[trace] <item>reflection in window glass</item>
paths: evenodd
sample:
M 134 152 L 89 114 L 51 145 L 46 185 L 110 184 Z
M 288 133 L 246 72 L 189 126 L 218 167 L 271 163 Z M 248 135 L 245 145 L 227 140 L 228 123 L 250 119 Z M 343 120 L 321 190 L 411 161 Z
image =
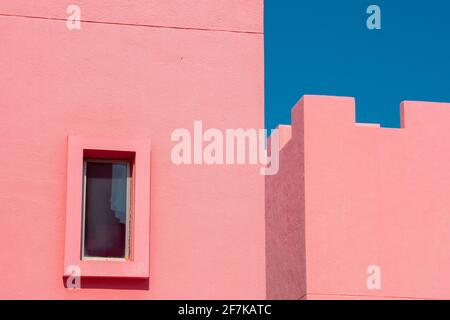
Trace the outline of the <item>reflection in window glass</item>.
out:
M 84 167 L 84 205 L 83 209 L 84 217 L 84 226 L 82 257 L 118 258 L 124 258 L 128 257 L 128 237 L 129 193 L 129 163 L 116 161 L 104 161 L 86 160 Z

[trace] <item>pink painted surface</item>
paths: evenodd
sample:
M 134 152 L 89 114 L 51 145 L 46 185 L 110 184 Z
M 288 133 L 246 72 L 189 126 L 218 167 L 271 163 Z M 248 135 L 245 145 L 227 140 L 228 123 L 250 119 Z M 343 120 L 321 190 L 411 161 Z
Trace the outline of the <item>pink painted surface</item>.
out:
M 279 134 L 279 146 L 280 150 L 283 149 L 286 144 L 290 141 L 292 133 L 292 129 L 290 125 L 280 125 L 277 127 Z
M 0 111 L 0 144 L 4 150 L 0 159 L 0 209 L 1 241 L 6 245 L 0 259 L 0 298 L 117 299 L 173 299 L 282 298 L 297 299 L 450 298 L 450 253 L 449 142 L 450 104 L 405 102 L 402 108 L 402 130 L 354 124 L 354 100 L 349 98 L 307 96 L 293 109 L 293 125 L 280 127 L 282 149 L 279 174 L 263 180 L 257 166 L 174 166 L 170 160 L 170 132 L 179 127 L 192 129 L 193 120 L 202 120 L 205 127 L 226 128 L 263 128 L 263 64 L 262 1 L 197 1 L 188 5 L 183 1 L 79 1 L 83 21 L 81 30 L 68 30 L 65 23 L 67 3 L 60 1 L 14 1 L 0 2 Z M 67 137 L 73 134 L 112 140 L 152 140 L 150 192 L 149 279 L 82 279 L 82 290 L 67 290 L 63 282 L 67 193 Z M 366 268 L 374 263 L 382 269 L 382 290 L 368 290 Z
M 163 27 L 190 28 L 230 31 L 236 32 L 263 33 L 263 0 L 197 0 L 193 1 L 179 0 L 94 0 L 78 0 L 74 2 L 57 0 L 32 1 L 26 0 L 4 0 L 0 5 L 0 14 L 47 18 L 67 20 L 66 8 L 70 4 L 77 4 L 81 9 L 81 20 L 117 24 L 139 25 Z
M 305 225 L 304 216 L 304 192 L 303 183 L 304 177 L 303 154 L 303 134 L 301 130 L 292 132 L 290 126 L 282 125 L 278 127 L 279 131 L 281 153 L 280 153 L 278 174 L 271 176 L 266 176 L 265 190 L 266 204 L 266 276 L 267 298 L 272 299 L 300 299 L 306 294 L 305 247 L 304 229 Z
M 269 297 L 290 298 L 306 294 L 306 298 L 358 299 L 377 298 L 450 299 L 450 199 L 448 195 L 450 188 L 450 103 L 404 102 L 401 107 L 401 129 L 393 129 L 356 125 L 354 98 L 306 96 L 293 109 L 292 137 L 281 153 L 281 177 L 266 177 L 267 215 L 269 222 L 279 215 L 283 216 L 266 236 L 269 243 L 273 237 L 280 241 L 277 247 L 268 243 L 267 264 L 267 278 L 278 277 L 279 281 L 267 284 Z M 381 269 L 381 290 L 369 290 L 366 285 L 368 265 L 378 265 Z M 289 258 L 291 251 L 304 253 L 296 259 L 306 263 L 298 266 L 292 271 L 281 265 L 280 259 Z M 295 174 L 304 178 L 300 183 L 289 176 Z M 276 250 L 286 245 L 285 254 L 280 254 Z M 296 222 L 286 226 L 288 220 Z M 297 240 L 303 234 L 306 239 Z
M 169 157 L 174 143 L 169 139 L 173 130 L 181 127 L 193 131 L 193 120 L 203 120 L 204 127 L 227 128 L 263 128 L 263 34 L 146 27 L 99 23 L 82 23 L 82 30 L 67 30 L 65 20 L 39 19 L 0 15 L 0 110 L 0 144 L 3 151 L 0 160 L 0 224 L 2 228 L 0 239 L 5 245 L 0 260 L 0 298 L 117 299 L 234 298 L 265 299 L 264 180 L 256 166 L 174 166 Z M 82 282 L 82 290 L 67 290 L 63 283 L 67 161 L 67 139 L 72 134 L 116 140 L 151 139 L 150 273 L 148 283 L 136 280 L 102 281 L 95 279 Z M 121 1 L 119 6 L 94 7 L 86 1 L 81 1 L 82 17 L 119 22 L 127 2 L 131 8 L 130 17 L 139 17 L 133 22 L 145 23 L 147 13 L 160 20 L 149 23 L 190 27 L 219 27 L 241 30 L 257 30 L 262 24 L 262 15 L 254 12 L 262 12 L 262 1 L 202 1 L 188 9 L 178 1 L 151 2 L 149 9 L 146 1 Z M 0 13 L 66 17 L 64 5 L 59 1 L 1 1 Z
M 74 265 L 80 267 L 82 277 L 149 278 L 150 196 L 150 156 L 151 144 L 150 140 L 109 140 L 80 136 L 70 136 L 68 142 L 68 153 L 65 230 L 64 268 L 62 273 L 66 276 L 70 276 L 69 267 Z M 131 253 L 129 261 L 122 262 L 112 261 L 102 261 L 82 260 L 80 255 L 82 228 L 82 206 L 83 196 L 81 191 L 83 186 L 82 174 L 84 157 L 89 157 L 113 159 L 127 159 L 132 160 L 132 178 L 131 223 L 130 230 L 131 238 L 130 245 Z

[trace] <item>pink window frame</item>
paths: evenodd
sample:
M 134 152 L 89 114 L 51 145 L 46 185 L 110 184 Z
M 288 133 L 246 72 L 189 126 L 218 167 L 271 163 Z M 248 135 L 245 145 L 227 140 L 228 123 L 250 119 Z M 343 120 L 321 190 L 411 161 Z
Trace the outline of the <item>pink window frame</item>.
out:
M 150 140 L 120 140 L 102 139 L 79 136 L 69 136 L 68 141 L 67 176 L 66 207 L 65 242 L 64 265 L 64 277 L 72 275 L 69 266 L 79 266 L 82 277 L 145 278 L 149 278 L 149 248 L 150 216 L 150 159 L 151 147 Z M 130 229 L 131 237 L 130 250 L 130 258 L 125 261 L 103 260 L 82 260 L 81 255 L 83 179 L 83 162 L 86 157 L 102 159 L 127 159 L 131 160 L 132 172 L 131 220 Z

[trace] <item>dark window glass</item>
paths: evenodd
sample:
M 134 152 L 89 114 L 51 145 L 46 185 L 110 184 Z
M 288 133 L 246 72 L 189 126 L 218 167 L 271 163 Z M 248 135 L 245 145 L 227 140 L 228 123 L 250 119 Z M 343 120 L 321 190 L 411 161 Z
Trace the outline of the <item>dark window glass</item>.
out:
M 128 226 L 129 178 L 129 164 L 124 162 L 105 162 L 85 161 L 84 194 L 84 244 L 83 257 L 124 258 L 128 256 L 128 234 L 127 230 Z

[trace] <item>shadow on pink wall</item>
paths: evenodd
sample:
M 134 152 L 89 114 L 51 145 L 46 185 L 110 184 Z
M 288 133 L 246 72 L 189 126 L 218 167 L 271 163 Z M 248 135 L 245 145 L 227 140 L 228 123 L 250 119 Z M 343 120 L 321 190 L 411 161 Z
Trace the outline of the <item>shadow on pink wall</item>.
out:
M 82 289 L 109 289 L 132 290 L 150 290 L 149 279 L 135 279 L 131 278 L 127 279 L 115 278 L 107 278 L 87 277 L 83 277 L 80 282 Z M 68 277 L 63 277 L 62 279 L 64 288 L 68 288 L 67 283 Z

